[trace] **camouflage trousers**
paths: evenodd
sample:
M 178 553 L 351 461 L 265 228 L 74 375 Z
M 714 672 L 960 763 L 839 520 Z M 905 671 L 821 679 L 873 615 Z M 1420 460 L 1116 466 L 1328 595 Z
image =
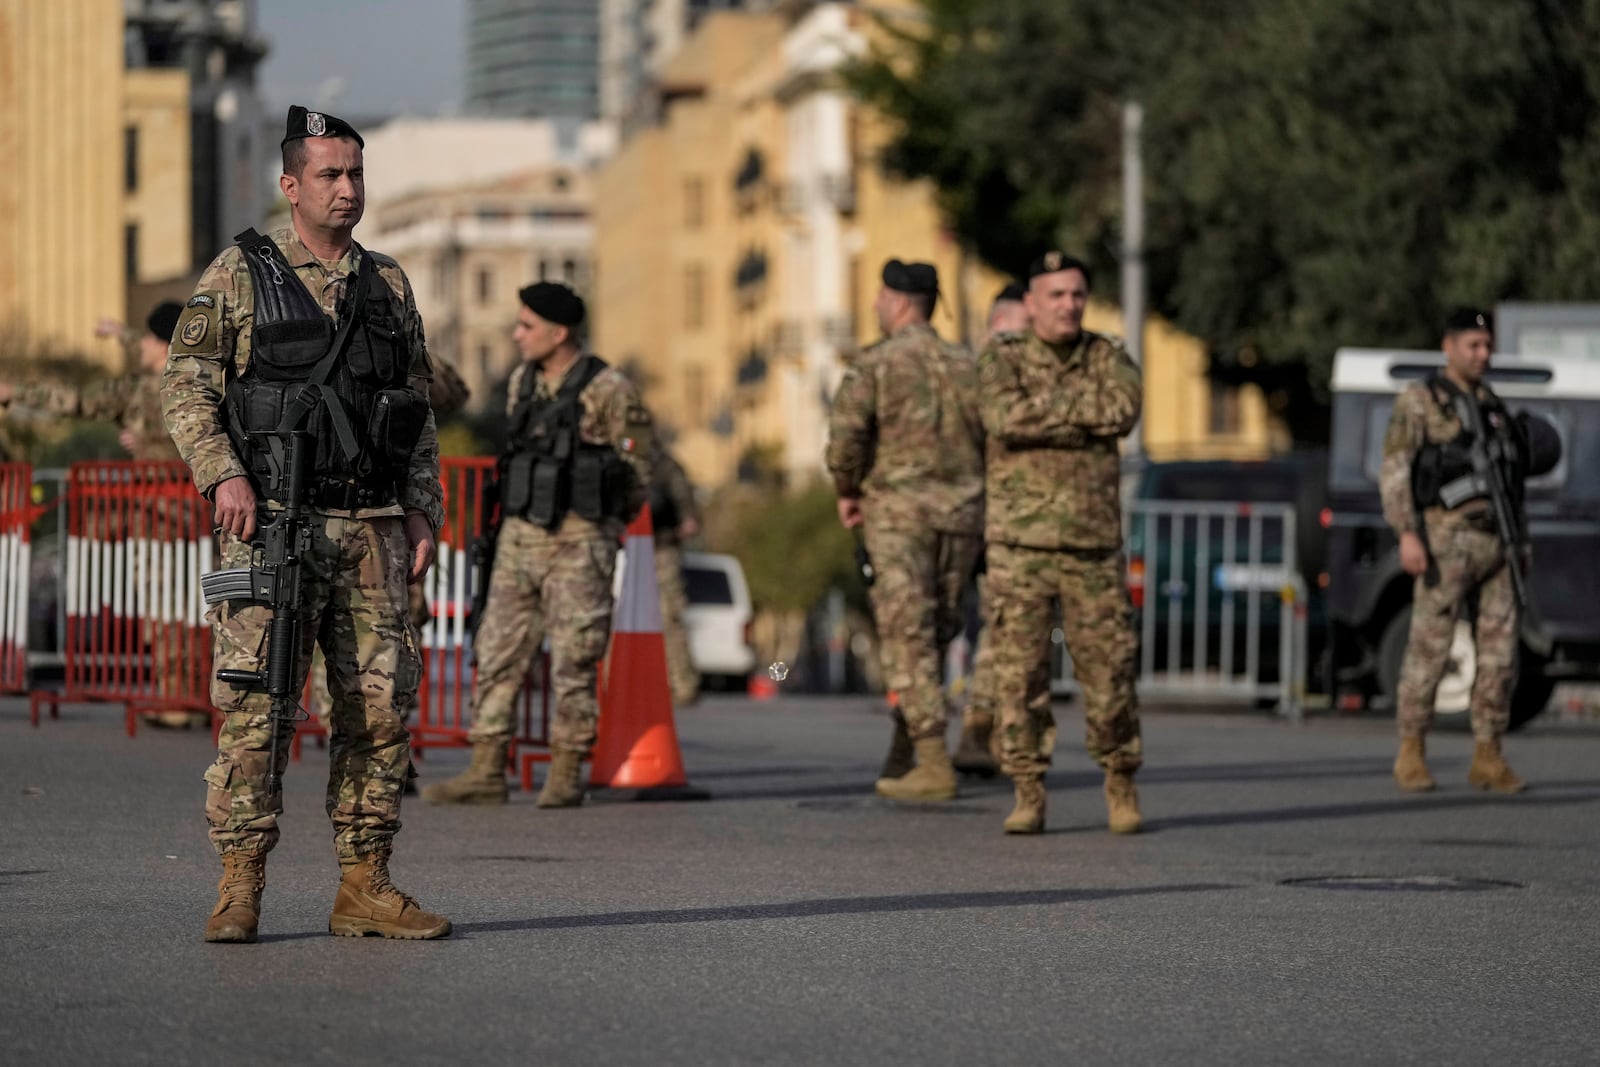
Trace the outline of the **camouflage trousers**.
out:
M 303 689 L 314 646 L 322 647 L 333 703 L 328 721 L 330 768 L 325 807 L 334 826 L 336 850 L 342 865 L 370 852 L 387 851 L 399 826 L 401 791 L 409 766 L 409 739 L 402 713 L 414 699 L 420 676 L 420 659 L 405 612 L 406 580 L 411 554 L 401 518 L 355 519 L 324 517 L 314 523 L 312 546 L 303 558 L 301 627 L 295 679 L 296 693 Z M 212 701 L 224 715 L 217 759 L 204 775 L 208 788 L 206 810 L 213 845 L 221 852 L 270 850 L 278 841 L 282 796 L 269 794 L 269 697 L 212 681 Z M 211 609 L 216 669 L 265 670 L 270 609 L 259 602 L 232 601 Z M 226 532 L 222 536 L 222 567 L 241 567 L 251 563 L 251 548 Z M 277 753 L 280 773 L 287 768 L 292 729 L 281 729 Z
M 550 683 L 555 705 L 550 726 L 550 748 L 586 754 L 594 742 L 598 716 L 597 671 L 609 640 L 613 609 L 612 582 L 619 544 L 607 538 L 555 541 L 547 532 L 522 519 L 510 518 L 502 526 L 484 617 L 474 644 L 477 665 L 471 738 L 475 741 L 508 738 L 513 734 L 514 703 L 547 632 L 551 643 Z
M 911 740 L 944 735 L 948 716 L 942 680 L 943 650 L 962 629 L 962 597 L 982 543 L 979 537 L 918 528 L 891 527 L 868 520 L 865 538 L 877 576 L 869 590 L 879 639 L 879 652 L 886 687 L 895 694 Z
M 677 543 L 657 539 L 654 547 L 659 590 L 663 633 L 672 699 L 674 707 L 684 707 L 694 702 L 699 694 L 699 673 L 692 659 L 684 619 L 687 606 L 687 598 L 682 569 L 682 549 Z
M 1142 743 L 1135 688 L 1137 645 L 1121 552 L 1050 550 L 992 543 L 987 546 L 988 619 L 993 645 L 992 687 L 997 711 L 1001 767 L 1011 778 L 1041 775 L 1050 766 L 1056 737 L 1049 697 L 1049 660 L 1055 603 L 1059 600 L 1064 634 L 1083 698 L 1088 752 L 1107 770 L 1134 771 L 1142 764 Z
M 1471 598 L 1476 595 L 1476 611 L 1473 624 L 1476 670 L 1469 701 L 1473 733 L 1478 740 L 1492 740 L 1504 734 L 1509 720 L 1509 699 L 1516 680 L 1518 611 L 1502 545 L 1496 534 L 1463 524 L 1430 532 L 1439 582 L 1431 587 L 1424 576 L 1415 580 L 1411 625 L 1397 691 L 1397 719 L 1401 736 L 1424 734 L 1431 724 L 1437 689 L 1447 665 L 1456 625 Z
M 969 721 L 980 715 L 988 716 L 991 722 L 998 723 L 999 716 L 994 689 L 994 651 L 993 628 L 987 621 L 989 617 L 990 583 L 987 573 L 977 577 L 980 625 L 976 641 L 964 720 Z M 1041 668 L 1045 673 L 1042 681 L 1029 687 L 1031 715 L 1049 715 L 1050 699 L 1047 658 Z
M 328 688 L 326 661 L 319 647 L 313 656 L 310 679 L 309 712 L 318 719 L 326 719 L 332 704 Z M 407 585 L 407 612 L 414 634 L 419 634 L 431 617 L 423 582 Z M 403 717 L 407 722 L 418 709 L 420 701 L 420 686 L 410 705 L 403 711 Z

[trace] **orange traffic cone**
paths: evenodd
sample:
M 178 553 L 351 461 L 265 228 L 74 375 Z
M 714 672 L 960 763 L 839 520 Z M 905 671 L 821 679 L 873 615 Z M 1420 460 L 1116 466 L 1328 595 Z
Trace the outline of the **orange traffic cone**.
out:
M 625 568 L 608 658 L 603 666 L 597 741 L 591 766 L 590 797 L 594 800 L 673 800 L 706 799 L 710 794 L 688 785 L 675 729 L 663 636 L 650 510 L 647 504 L 627 530 Z

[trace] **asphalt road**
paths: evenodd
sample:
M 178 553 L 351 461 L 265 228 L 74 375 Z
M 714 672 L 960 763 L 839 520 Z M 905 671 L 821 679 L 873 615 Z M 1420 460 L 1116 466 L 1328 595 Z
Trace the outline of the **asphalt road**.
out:
M 1465 788 L 1470 739 L 1436 736 L 1430 753 L 1440 792 L 1405 798 L 1391 788 L 1392 732 L 1383 721 L 1309 721 L 1298 728 L 1259 714 L 1148 713 L 1142 794 L 1150 832 L 1130 839 L 1105 834 L 1098 773 L 1078 746 L 1079 721 L 1067 705 L 1050 796 L 1050 833 L 1034 839 L 1002 836 L 1009 786 L 986 782 L 944 806 L 895 806 L 870 794 L 888 727 L 869 702 L 784 699 L 709 699 L 677 720 L 692 782 L 713 792 L 711 801 L 540 811 L 522 794 L 504 809 L 437 809 L 409 799 L 394 869 L 398 885 L 456 921 L 452 940 L 428 943 L 332 938 L 324 932 L 337 874 L 321 799 L 326 756 L 311 747 L 288 774 L 283 842 L 271 857 L 260 945 L 216 947 L 200 940 L 219 872 L 200 814 L 209 738 L 146 731 L 128 740 L 113 709 L 75 708 L 33 730 L 19 701 L 0 703 L 0 1063 L 35 1064 L 895 1064 L 1586 1064 L 1600 1061 L 1600 726 L 1539 722 L 1507 745 L 1512 762 L 1536 787 L 1521 798 L 1491 798 Z M 424 779 L 455 772 L 465 752 L 430 753 Z M 1312 878 L 1376 879 L 1317 886 Z

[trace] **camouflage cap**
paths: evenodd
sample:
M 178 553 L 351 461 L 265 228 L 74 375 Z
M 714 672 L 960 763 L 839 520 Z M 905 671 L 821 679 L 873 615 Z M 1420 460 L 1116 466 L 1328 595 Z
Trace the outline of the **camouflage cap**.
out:
M 541 318 L 559 325 L 574 327 L 582 323 L 585 316 L 585 306 L 581 297 L 569 287 L 561 283 L 542 281 L 528 286 L 519 291 L 519 297 L 526 307 Z
M 326 113 L 312 111 L 295 104 L 288 109 L 285 135 L 280 143 L 280 147 L 293 140 L 314 137 L 352 138 L 364 150 L 364 139 L 348 122 Z

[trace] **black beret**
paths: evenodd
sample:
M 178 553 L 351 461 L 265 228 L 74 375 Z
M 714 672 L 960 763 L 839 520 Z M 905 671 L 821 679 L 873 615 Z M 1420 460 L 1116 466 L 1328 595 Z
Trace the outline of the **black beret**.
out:
M 884 266 L 882 272 L 882 281 L 885 286 L 896 291 L 915 294 L 936 294 L 939 288 L 937 269 L 931 264 L 919 262 L 907 263 L 892 258 Z
M 184 308 L 178 302 L 166 301 L 156 305 L 147 318 L 146 324 L 150 333 L 170 344 L 179 318 Z
M 288 109 L 285 135 L 279 147 L 293 140 L 312 137 L 352 138 L 364 150 L 364 141 L 355 128 L 343 120 L 325 113 L 312 111 L 295 104 Z
M 995 297 L 995 302 L 1011 301 L 1020 302 L 1024 299 L 1024 288 L 1017 283 L 1013 282 L 1006 285 Z
M 1446 320 L 1444 331 L 1446 335 L 1469 330 L 1485 330 L 1493 333 L 1493 319 L 1489 313 L 1471 307 L 1458 307 L 1450 313 Z
M 561 283 L 541 281 L 519 290 L 519 296 L 524 305 L 541 318 L 559 325 L 575 327 L 583 322 L 585 315 L 584 301 L 569 287 Z
M 1086 282 L 1092 284 L 1092 277 L 1089 267 L 1083 262 L 1058 250 L 1052 250 L 1046 252 L 1030 264 L 1026 273 L 1026 279 L 1030 282 L 1038 276 L 1069 270 L 1078 270 L 1083 274 Z

